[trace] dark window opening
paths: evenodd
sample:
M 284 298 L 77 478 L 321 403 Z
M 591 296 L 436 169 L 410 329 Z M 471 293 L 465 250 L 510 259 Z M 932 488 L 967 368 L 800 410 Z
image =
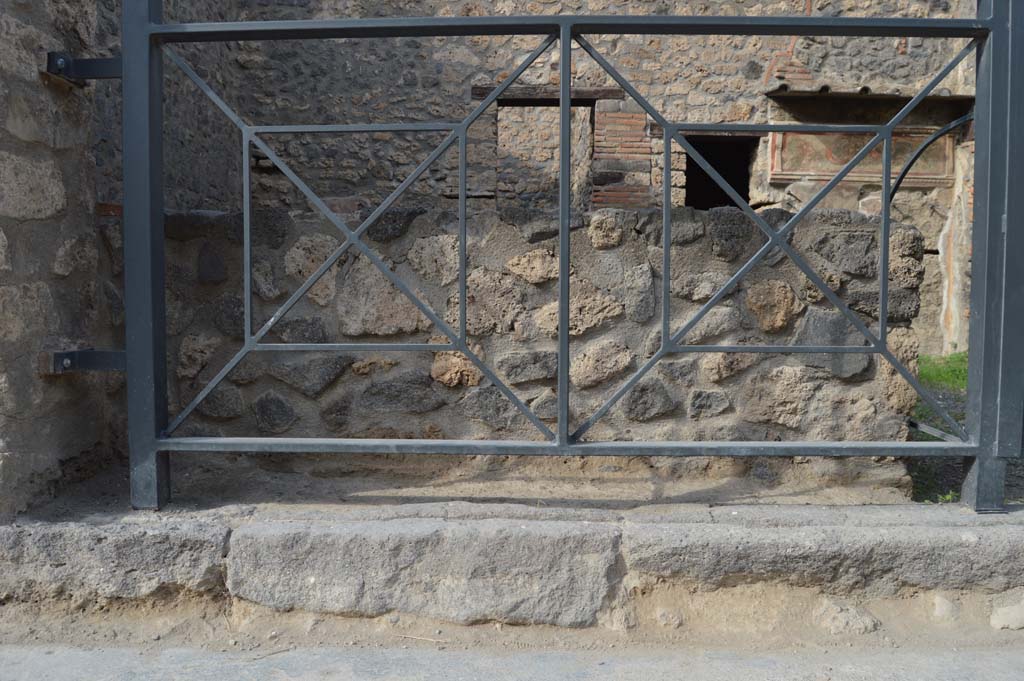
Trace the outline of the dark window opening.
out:
M 759 137 L 721 136 L 687 136 L 688 140 L 707 161 L 736 191 L 744 201 L 749 201 L 751 173 L 751 168 L 759 142 Z M 724 206 L 735 206 L 736 204 L 728 195 L 697 163 L 692 157 L 688 156 L 686 164 L 686 179 L 685 206 L 703 210 Z

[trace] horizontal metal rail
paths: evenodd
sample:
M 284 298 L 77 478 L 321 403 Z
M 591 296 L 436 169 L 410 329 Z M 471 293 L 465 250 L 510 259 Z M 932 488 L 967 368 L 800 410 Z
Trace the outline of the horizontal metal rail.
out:
M 563 27 L 569 27 L 574 35 L 587 34 L 810 36 L 951 38 L 979 38 L 988 34 L 990 26 L 986 20 L 932 19 L 740 16 L 561 16 L 460 17 L 445 18 L 419 17 L 376 19 L 302 20 L 175 24 L 152 24 L 147 31 L 151 38 L 163 42 L 205 42 L 304 39 L 377 38 L 509 35 L 557 35 Z
M 490 440 L 361 439 L 228 437 L 222 438 L 183 437 L 162 439 L 156 444 L 161 451 L 283 453 L 326 453 L 502 455 L 549 456 L 667 456 L 672 457 L 717 456 L 755 457 L 768 456 L 839 456 L 856 457 L 893 456 L 895 443 L 862 441 L 822 442 L 727 441 L 687 442 L 578 442 L 565 445 L 553 442 Z M 899 442 L 899 455 L 911 457 L 948 456 L 952 457 L 977 456 L 978 446 L 959 442 Z
M 875 134 L 883 133 L 886 129 L 886 125 L 854 125 L 832 124 L 807 124 L 791 123 L 757 124 L 715 123 L 704 124 L 684 123 L 673 123 L 669 128 L 673 133 L 700 132 L 760 133 L 783 133 L 787 132 L 804 133 Z
M 462 122 L 440 122 L 406 123 L 378 124 L 348 124 L 326 125 L 258 125 L 248 126 L 249 131 L 254 134 L 312 134 L 335 133 L 411 132 L 452 132 L 460 129 Z

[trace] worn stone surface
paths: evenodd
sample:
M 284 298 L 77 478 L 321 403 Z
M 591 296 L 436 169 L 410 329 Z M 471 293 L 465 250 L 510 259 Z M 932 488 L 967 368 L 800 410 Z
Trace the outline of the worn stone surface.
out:
M 674 296 L 695 302 L 706 302 L 727 283 L 731 275 L 727 272 L 710 271 L 697 274 L 682 272 L 673 272 L 673 277 L 671 283 L 671 291 Z
M 797 297 L 791 286 L 787 282 L 776 280 L 768 280 L 750 285 L 746 291 L 745 303 L 748 310 L 756 317 L 760 329 L 768 333 L 778 333 L 787 329 L 793 321 L 803 310 L 805 306 Z
M 112 598 L 117 599 L 139 599 L 177 590 L 218 594 L 224 590 L 224 556 L 227 552 L 228 528 L 220 523 L 185 521 L 150 526 L 122 523 L 110 525 L 93 525 L 81 523 L 38 524 L 23 526 L 0 526 L 0 594 L 19 600 Z
M 997 599 L 993 607 L 990 619 L 990 626 L 997 630 L 1024 630 L 1024 591 L 1017 590 Z
M 881 625 L 879 620 L 863 609 L 843 603 L 831 598 L 824 598 L 814 614 L 815 619 L 817 624 L 834 636 L 843 635 L 864 635 L 878 630 Z
M 713 417 L 723 413 L 731 407 L 731 402 L 727 393 L 719 390 L 695 390 L 690 393 L 688 404 L 688 413 L 691 418 Z
M 522 278 L 529 283 L 538 284 L 557 279 L 559 274 L 558 259 L 549 251 L 545 249 L 536 249 L 510 259 L 506 264 L 506 270 Z
M 90 273 L 96 271 L 98 256 L 98 251 L 94 239 L 87 237 L 81 237 L 64 241 L 57 250 L 51 269 L 54 274 L 60 277 L 67 277 L 74 272 L 79 271 Z
M 341 244 L 332 236 L 324 234 L 302 235 L 288 251 L 284 259 L 284 268 L 287 275 L 296 279 L 298 283 L 302 283 L 327 261 L 329 257 Z M 307 297 L 320 306 L 328 306 L 334 299 L 337 292 L 337 279 L 338 269 L 335 264 L 307 292 Z
M 877 253 L 878 249 L 874 233 L 866 231 L 826 233 L 818 237 L 811 245 L 811 249 L 820 255 L 843 272 L 849 274 L 872 278 L 877 276 L 878 257 Z
M 202 370 L 221 344 L 221 340 L 214 336 L 194 334 L 189 334 L 182 339 L 178 355 L 178 366 L 175 373 L 181 378 L 194 378 Z
M 458 247 L 458 236 L 445 234 L 436 236 L 420 238 L 415 240 L 408 253 L 408 260 L 413 269 L 430 282 L 442 285 L 450 284 L 458 279 L 459 270 Z
M 783 366 L 772 370 L 762 377 L 749 384 L 744 395 L 745 407 L 743 418 L 750 421 L 775 423 L 793 429 L 798 429 L 809 414 L 808 404 L 822 385 L 822 381 L 809 369 L 802 367 Z
M 229 293 L 225 293 L 212 301 L 214 325 L 218 331 L 228 337 L 236 339 L 243 338 L 245 334 L 244 302 L 241 296 Z
M 655 313 L 657 306 L 657 299 L 654 287 L 654 280 L 651 267 L 645 263 L 626 270 L 624 277 L 622 301 L 624 306 L 627 319 L 637 323 L 647 322 Z
M 240 389 L 229 383 L 221 383 L 208 394 L 197 406 L 196 411 L 206 417 L 216 421 L 225 421 L 234 419 L 244 415 L 244 402 Z
M 30 337 L 39 338 L 45 335 L 48 329 L 54 328 L 58 322 L 52 291 L 45 282 L 35 282 L 20 285 L 0 286 L 0 319 L 5 320 L 0 326 L 0 340 L 12 342 L 22 341 Z
M 367 231 L 369 238 L 378 242 L 387 242 L 395 240 L 407 233 L 414 220 L 426 211 L 422 208 L 390 208 L 383 213 Z M 371 210 L 367 209 L 362 215 L 363 220 L 369 218 Z
M 434 389 L 434 381 L 427 372 L 407 371 L 392 378 L 375 381 L 362 392 L 359 402 L 360 407 L 370 411 L 379 412 L 396 411 L 410 413 L 423 413 L 435 410 L 445 404 L 445 399 Z
M 617 299 L 600 291 L 592 284 L 584 280 L 573 277 L 570 283 L 570 336 L 579 336 L 592 329 L 623 314 L 625 310 L 624 305 Z M 558 302 L 542 306 L 535 314 L 535 321 L 538 327 L 552 337 L 558 334 Z
M 227 563 L 227 583 L 234 596 L 280 610 L 296 609 L 350 615 L 375 616 L 395 611 L 422 615 L 464 624 L 493 621 L 515 624 L 548 624 L 562 626 L 584 626 L 594 624 L 609 586 L 608 570 L 615 554 L 616 534 L 606 528 L 543 522 L 514 526 L 498 521 L 451 523 L 425 519 L 387 523 L 345 523 L 316 527 L 287 524 L 244 527 L 235 531 Z
M 907 588 L 966 589 L 999 592 L 1015 587 L 1018 580 L 994 568 L 999 557 L 1019 554 L 1013 545 L 1022 530 L 917 526 L 910 532 L 908 525 L 866 526 L 816 526 L 811 527 L 692 525 L 644 526 L 623 534 L 622 548 L 626 569 L 656 577 L 690 579 L 709 585 L 767 582 L 818 588 L 829 594 L 891 595 Z
M 677 245 L 689 244 L 703 237 L 706 231 L 706 213 L 689 207 L 673 207 L 671 216 L 672 218 L 671 243 Z
M 917 403 L 919 397 L 915 389 L 903 377 L 892 363 L 882 358 L 879 362 L 879 371 L 882 375 L 884 398 L 892 408 L 903 413 L 910 413 Z M 915 335 L 908 329 L 892 329 L 887 338 L 889 348 L 895 358 L 901 362 L 912 374 L 916 375 L 917 371 L 918 341 Z
M 593 247 L 599 250 L 609 249 L 619 246 L 622 242 L 624 234 L 627 230 L 631 230 L 637 225 L 637 216 L 635 212 L 616 209 L 599 209 L 592 212 L 587 232 Z
M 518 351 L 499 357 L 497 361 L 497 369 L 507 382 L 514 385 L 528 382 L 555 378 L 557 373 L 558 363 L 557 351 Z
M 307 397 L 315 397 L 320 395 L 338 379 L 355 360 L 354 356 L 346 355 L 333 355 L 305 360 L 296 361 L 276 362 L 269 365 L 268 372 L 271 376 L 288 385 Z
M 261 434 L 272 435 L 281 434 L 289 430 L 299 417 L 287 400 L 276 391 L 270 390 L 259 396 L 252 405 L 257 427 Z
M 714 257 L 727 262 L 731 262 L 750 250 L 753 245 L 759 247 L 764 241 L 764 237 L 750 219 L 740 209 L 731 207 L 713 208 L 709 213 L 709 219 L 708 235 L 711 240 L 711 251 Z
M 863 334 L 857 331 L 843 314 L 837 311 L 830 311 L 811 306 L 807 311 L 794 338 L 794 344 L 799 345 L 824 346 L 856 346 L 863 345 L 865 341 Z M 871 364 L 871 355 L 864 354 L 840 353 L 842 354 L 809 354 L 804 356 L 803 360 L 807 365 L 828 369 L 834 376 L 845 379 L 857 376 L 866 370 Z
M 0 150 L 0 212 L 0 216 L 22 220 L 48 218 L 64 210 L 67 204 L 67 199 L 64 179 L 55 161 L 50 157 L 33 158 Z
M 0 271 L 11 271 L 10 246 L 6 234 L 0 229 Z
M 483 372 L 463 353 L 454 351 L 435 352 L 430 374 L 434 380 L 448 387 L 455 387 L 459 385 L 470 386 L 478 386 L 484 378 Z M 478 345 L 471 348 L 477 356 L 482 358 L 482 349 Z
M 558 412 L 557 393 L 551 388 L 546 388 L 538 395 L 531 400 L 528 405 L 537 417 L 543 420 L 555 420 L 558 416 Z
M 990 597 L 995 626 L 1014 625 L 1024 583 L 1020 550 L 1024 527 L 1016 516 L 978 516 L 954 507 L 885 506 L 856 508 L 730 505 L 720 508 L 657 505 L 629 510 L 447 502 L 406 505 L 343 505 L 328 511 L 273 503 L 122 518 L 122 510 L 95 511 L 89 522 L 42 522 L 28 518 L 18 526 L 0 527 L 0 593 L 6 601 L 164 597 L 179 590 L 240 599 L 277 609 L 372 617 L 387 613 L 425 617 L 466 624 L 487 621 L 564 626 L 610 626 L 646 588 L 658 608 L 672 610 L 679 604 L 664 587 L 682 586 L 689 598 L 735 587 L 748 599 L 752 588 L 793 587 L 807 606 L 806 617 L 838 636 L 871 631 L 882 615 L 857 604 L 870 599 L 953 593 L 965 598 Z
M 342 279 L 341 289 L 346 294 L 337 296 L 337 313 L 340 332 L 347 336 L 379 335 L 384 336 L 427 330 L 432 326 L 431 322 L 413 302 L 393 285 L 373 263 L 361 255 L 353 264 Z
M 269 260 L 257 259 L 253 261 L 252 274 L 252 291 L 265 301 L 272 301 L 280 297 L 282 292 L 278 285 L 273 264 Z
M 700 374 L 713 383 L 720 383 L 757 365 L 764 357 L 755 352 L 711 352 L 700 360 Z
M 495 386 L 484 386 L 472 390 L 460 401 L 459 406 L 464 415 L 483 422 L 498 430 L 507 430 L 518 420 L 523 418 L 518 408 Z
M 698 344 L 724 336 L 740 329 L 742 325 L 742 318 L 738 310 L 733 307 L 718 306 L 713 308 L 683 337 L 682 342 L 689 344 Z
M 570 378 L 573 384 L 580 388 L 587 388 L 592 387 L 622 373 L 627 369 L 634 365 L 634 357 L 627 347 L 617 341 L 594 341 L 583 348 L 578 355 L 573 358 L 570 367 Z
M 273 327 L 273 331 L 284 343 L 325 343 L 327 339 L 327 333 L 321 317 L 296 317 L 283 319 Z
M 320 413 L 322 419 L 329 429 L 333 431 L 344 431 L 348 429 L 351 424 L 352 412 L 352 398 L 348 395 L 342 395 L 342 396 L 331 400 L 324 406 Z
M 627 418 L 633 421 L 646 422 L 670 413 L 676 408 L 677 404 L 671 393 L 658 378 L 645 378 L 635 385 L 631 391 L 623 397 L 622 408 Z
M 486 335 L 512 331 L 519 317 L 526 312 L 527 295 L 522 282 L 512 275 L 483 268 L 478 268 L 469 273 L 467 280 L 467 332 L 473 335 Z M 457 320 L 458 310 L 458 296 L 453 294 L 448 303 L 448 322 L 453 323 Z

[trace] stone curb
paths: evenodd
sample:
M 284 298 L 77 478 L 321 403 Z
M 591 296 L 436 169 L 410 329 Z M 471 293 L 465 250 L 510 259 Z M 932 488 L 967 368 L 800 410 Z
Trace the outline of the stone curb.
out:
M 223 567 L 231 530 L 226 525 L 192 522 L 155 525 L 88 525 L 80 523 L 35 524 L 26 526 L 0 526 L 0 595 L 19 600 L 37 600 L 67 597 L 95 597 L 129 599 L 147 598 L 168 590 L 182 590 L 217 593 L 223 591 Z
M 180 522 L 147 515 L 145 522 L 98 525 L 63 523 L 0 527 L 0 598 L 20 600 L 97 597 L 139 599 L 180 590 L 244 599 L 269 608 L 370 617 L 398 611 L 463 624 L 491 621 L 576 627 L 596 625 L 621 597 L 622 582 L 673 580 L 706 588 L 758 583 L 817 588 L 824 593 L 855 598 L 892 595 L 906 589 L 965 590 L 994 595 L 1024 586 L 1024 527 L 1014 514 L 998 521 L 950 513 L 948 525 L 897 523 L 917 516 L 916 511 L 876 512 L 866 526 L 796 525 L 795 520 L 814 509 L 801 508 L 788 522 L 779 511 L 742 510 L 733 523 L 707 521 L 715 514 L 685 515 L 683 522 L 599 522 L 513 518 L 455 519 L 412 517 L 378 520 L 325 518 L 296 521 L 238 521 L 233 531 L 227 522 Z

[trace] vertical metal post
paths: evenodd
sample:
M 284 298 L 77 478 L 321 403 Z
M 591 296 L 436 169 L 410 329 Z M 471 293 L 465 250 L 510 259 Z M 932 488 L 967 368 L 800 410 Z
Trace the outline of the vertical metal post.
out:
M 999 431 L 997 442 L 997 455 L 1001 458 L 1015 458 L 1024 456 L 1024 353 L 1021 346 L 1024 342 L 1024 276 L 1018 260 L 1024 253 L 1024 198 L 1021 191 L 1024 185 L 1024 68 L 1024 6 L 1018 3 L 1008 3 L 1010 52 L 1007 68 L 1009 72 L 1007 130 L 1007 204 L 1002 226 L 1004 237 L 1005 268 L 1002 341 L 1003 354 L 1002 358 Z
M 1021 147 L 1020 135 L 1014 135 L 1011 123 L 1011 55 L 1010 34 L 1011 4 L 1000 0 L 979 0 L 979 17 L 992 17 L 992 30 L 987 40 L 979 46 L 977 80 L 975 206 L 973 234 L 969 382 L 968 431 L 977 441 L 982 453 L 969 461 L 969 468 L 962 492 L 963 502 L 980 512 L 998 512 L 1004 508 L 1006 456 L 1020 455 L 1021 415 L 1020 354 L 1014 346 L 1020 343 L 1022 326 L 1019 307 L 1016 313 L 1006 308 L 1007 302 L 1020 301 L 1018 289 L 1024 284 L 1019 268 L 1007 262 L 1008 235 L 1006 230 L 1011 146 Z M 1014 23 L 1022 24 L 1019 9 Z M 1020 244 L 1020 235 L 1015 235 L 1013 243 Z
M 167 420 L 164 288 L 164 240 L 162 183 L 162 55 L 159 46 L 150 40 L 149 26 L 162 20 L 162 0 L 137 0 L 122 2 L 123 104 L 123 178 L 125 276 L 127 401 L 131 499 L 134 509 L 158 509 L 170 496 L 168 455 L 157 451 L 156 441 Z
M 560 160 L 559 183 L 559 284 L 558 410 L 557 440 L 559 445 L 569 445 L 569 366 L 570 282 L 571 180 L 571 141 L 572 129 L 571 104 L 572 64 L 571 60 L 572 30 L 570 23 L 562 23 L 560 33 Z
M 887 347 L 889 296 L 889 250 L 891 227 L 891 199 L 893 136 L 891 131 L 887 131 L 883 144 L 881 223 L 881 231 L 879 247 L 879 280 L 880 290 L 879 313 L 879 332 L 878 337 L 882 347 Z
M 251 228 L 251 134 L 248 128 L 242 130 L 242 175 L 243 195 L 242 199 L 243 213 L 243 289 L 244 311 L 244 339 L 247 344 L 253 334 L 252 311 L 252 257 Z
M 672 169 L 671 165 L 672 137 L 673 131 L 666 126 L 663 131 L 663 180 L 662 243 L 663 251 L 662 274 L 662 341 L 661 346 L 663 351 L 671 351 L 669 345 L 671 341 L 671 253 L 672 231 Z
M 458 208 L 459 230 L 458 254 L 459 270 L 459 337 L 463 343 L 468 343 L 467 318 L 467 246 L 468 235 L 467 230 L 468 160 L 468 126 L 464 126 L 460 131 L 458 151 L 459 155 L 459 189 Z

